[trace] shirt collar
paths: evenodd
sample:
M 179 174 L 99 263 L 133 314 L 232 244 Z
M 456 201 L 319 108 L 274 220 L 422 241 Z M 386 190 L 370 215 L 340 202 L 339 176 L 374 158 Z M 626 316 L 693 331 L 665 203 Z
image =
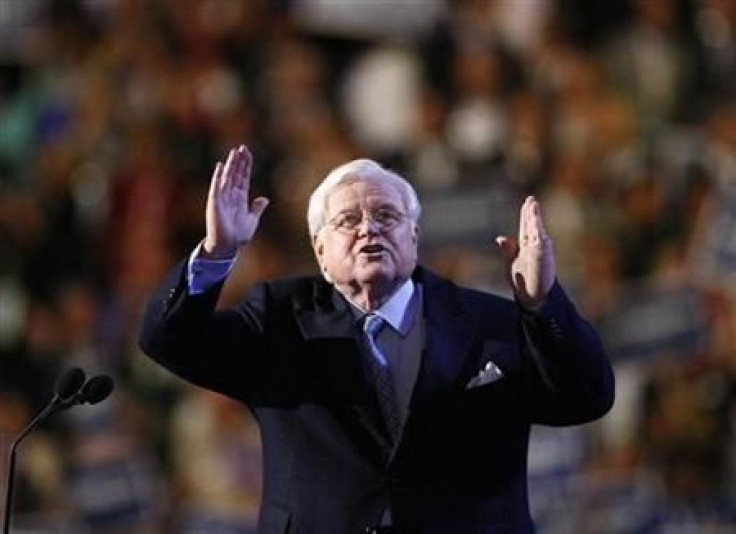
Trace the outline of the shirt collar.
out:
M 371 313 L 378 315 L 384 319 L 389 325 L 403 337 L 407 335 L 411 327 L 416 311 L 416 288 L 415 284 L 411 278 L 403 283 L 383 305 Z M 357 317 L 361 317 L 367 314 L 348 299 L 355 311 Z
M 414 312 L 413 307 L 411 306 L 415 292 L 415 285 L 413 280 L 409 279 L 381 306 L 375 312 L 390 324 L 392 328 L 398 332 L 403 336 L 406 336 L 411 326 Z

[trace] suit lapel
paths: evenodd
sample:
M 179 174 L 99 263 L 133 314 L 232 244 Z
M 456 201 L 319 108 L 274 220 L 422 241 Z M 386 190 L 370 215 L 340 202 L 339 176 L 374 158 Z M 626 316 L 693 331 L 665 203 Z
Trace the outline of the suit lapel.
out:
M 369 373 L 358 344 L 359 332 L 355 318 L 348 302 L 330 285 L 319 279 L 315 284 L 313 298 L 295 301 L 294 312 L 296 321 L 307 345 L 311 346 L 309 367 L 324 380 L 325 390 L 337 392 L 338 401 L 332 405 L 336 415 L 350 432 L 355 432 L 360 441 L 371 454 L 377 455 L 385 460 L 390 452 L 391 445 L 387 438 L 369 379 Z
M 418 267 L 414 275 L 415 281 L 422 283 L 423 297 L 423 310 L 425 325 L 425 349 L 422 354 L 419 372 L 409 406 L 408 415 L 401 438 L 390 458 L 391 463 L 399 463 L 405 449 L 404 444 L 410 447 L 422 439 L 415 431 L 417 422 L 433 418 L 425 412 L 433 410 L 434 406 L 445 401 L 443 397 L 464 386 L 460 378 L 468 362 L 467 356 L 473 342 L 477 321 L 477 317 L 468 309 L 462 300 L 455 285 L 435 275 L 426 269 Z
M 294 304 L 294 312 L 297 323 L 305 340 L 320 339 L 356 339 L 357 329 L 354 318 L 347 302 L 331 285 L 321 279 L 314 282 L 312 294 L 303 298 L 296 297 Z
M 467 362 L 466 356 L 470 349 L 476 328 L 477 316 L 469 311 L 460 297 L 457 288 L 450 282 L 440 278 L 425 269 L 420 269 L 419 274 L 424 290 L 424 313 L 426 337 L 426 347 L 422 357 L 420 369 L 410 407 L 410 412 L 419 407 L 429 398 L 448 393 L 459 387 L 459 378 Z
M 359 351 L 356 343 L 357 327 L 352 313 L 346 301 L 323 280 L 316 280 L 314 284 L 313 295 L 303 294 L 296 296 L 293 302 L 293 314 L 303 339 L 302 354 L 298 355 L 304 375 L 302 377 L 308 390 L 312 392 L 315 401 L 332 405 L 359 402 L 361 390 L 365 383 Z

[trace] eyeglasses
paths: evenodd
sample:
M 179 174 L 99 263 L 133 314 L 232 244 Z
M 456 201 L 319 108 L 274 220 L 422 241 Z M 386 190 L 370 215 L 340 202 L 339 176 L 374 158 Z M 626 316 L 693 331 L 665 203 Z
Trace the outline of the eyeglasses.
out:
M 390 208 L 380 208 L 370 212 L 352 211 L 344 211 L 329 220 L 327 224 L 335 230 L 344 233 L 354 233 L 366 219 L 371 221 L 381 231 L 388 231 L 398 226 L 404 219 L 407 215 L 397 210 Z M 368 217 L 363 217 L 365 213 Z

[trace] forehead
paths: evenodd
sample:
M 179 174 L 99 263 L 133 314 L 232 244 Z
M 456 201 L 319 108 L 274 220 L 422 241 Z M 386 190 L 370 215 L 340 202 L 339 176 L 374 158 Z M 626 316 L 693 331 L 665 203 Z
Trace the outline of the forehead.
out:
M 404 207 L 403 197 L 395 183 L 380 177 L 361 177 L 335 186 L 328 196 L 326 208 L 328 213 L 333 213 L 341 210 L 389 205 L 398 208 Z

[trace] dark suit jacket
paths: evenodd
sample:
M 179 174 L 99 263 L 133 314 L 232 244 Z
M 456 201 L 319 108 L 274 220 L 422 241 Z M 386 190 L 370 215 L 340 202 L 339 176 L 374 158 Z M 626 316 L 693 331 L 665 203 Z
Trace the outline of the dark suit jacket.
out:
M 346 300 L 320 277 L 298 277 L 256 285 L 237 308 L 214 312 L 220 286 L 198 296 L 188 295 L 184 263 L 180 264 L 157 290 L 147 306 L 140 342 L 145 353 L 183 379 L 242 401 L 251 409 L 261 427 L 264 461 L 264 481 L 260 533 L 357 534 L 380 522 L 381 511 L 389 502 L 396 533 L 454 533 L 533 532 L 528 506 L 526 468 L 530 424 L 570 425 L 587 422 L 603 415 L 613 405 L 614 378 L 595 331 L 579 316 L 557 283 L 543 309 L 537 314 L 523 313 L 518 305 L 506 299 L 457 286 L 418 266 L 413 276 L 423 287 L 427 340 L 402 439 L 392 448 L 383 434 L 356 339 L 360 335 Z M 467 383 L 491 360 L 503 371 L 503 379 L 467 390 Z

